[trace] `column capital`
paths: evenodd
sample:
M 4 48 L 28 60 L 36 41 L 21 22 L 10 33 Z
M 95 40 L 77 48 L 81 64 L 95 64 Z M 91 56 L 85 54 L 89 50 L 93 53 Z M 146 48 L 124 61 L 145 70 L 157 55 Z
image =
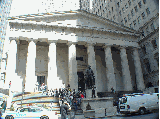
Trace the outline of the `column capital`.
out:
M 28 43 L 32 42 L 32 40 L 35 44 L 39 41 L 38 40 L 34 39 L 28 39 L 28 41 L 27 39 Z
M 133 50 L 138 50 L 142 47 L 132 47 Z
M 56 40 L 48 40 L 47 42 L 48 44 L 55 43 L 57 46 L 58 41 Z
M 75 45 L 77 44 L 77 42 L 73 42 L 70 41 L 66 44 L 70 47 L 72 44 Z
M 10 42 L 15 41 L 17 43 L 15 44 L 20 44 L 20 42 L 19 38 L 10 38 L 10 40 L 9 38 Z
M 118 48 L 119 50 L 124 49 L 126 49 L 126 46 L 119 46 Z
M 110 47 L 110 49 L 112 45 L 105 44 L 102 46 L 105 50 L 105 48 Z
M 86 43 L 85 47 L 92 46 L 94 47 L 96 44 L 94 43 Z

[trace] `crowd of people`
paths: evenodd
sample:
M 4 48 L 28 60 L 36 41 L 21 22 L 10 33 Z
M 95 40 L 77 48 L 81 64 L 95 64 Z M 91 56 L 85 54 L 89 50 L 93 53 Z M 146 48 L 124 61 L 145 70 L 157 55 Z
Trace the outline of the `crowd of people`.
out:
M 75 110 L 77 110 L 81 103 L 81 99 L 86 97 L 86 96 L 85 92 L 77 91 L 74 89 L 72 90 L 68 84 L 67 88 L 60 88 L 58 91 L 57 89 L 53 90 L 52 89 L 47 91 L 46 94 L 46 95 L 55 97 L 59 97 L 61 99 L 59 103 L 60 103 L 60 107 L 64 102 L 67 102 L 70 106 L 74 106 L 75 108 Z

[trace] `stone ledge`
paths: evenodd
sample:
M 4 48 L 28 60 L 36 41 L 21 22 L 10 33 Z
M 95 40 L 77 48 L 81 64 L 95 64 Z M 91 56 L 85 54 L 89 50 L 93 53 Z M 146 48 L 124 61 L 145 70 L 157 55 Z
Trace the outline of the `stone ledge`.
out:
M 88 101 L 101 100 L 113 100 L 113 97 L 107 97 L 103 98 L 86 98 L 88 99 L 83 98 L 82 100 L 84 101 Z

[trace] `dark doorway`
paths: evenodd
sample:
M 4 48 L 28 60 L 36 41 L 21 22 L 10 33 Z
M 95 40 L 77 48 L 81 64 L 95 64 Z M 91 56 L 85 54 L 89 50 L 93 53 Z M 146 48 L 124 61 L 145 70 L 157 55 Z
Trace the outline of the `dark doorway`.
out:
M 82 93 L 85 89 L 84 75 L 83 72 L 77 72 L 78 78 L 78 90 L 82 91 Z
M 41 88 L 42 83 L 45 83 L 45 76 L 37 76 L 37 81 L 39 85 L 38 86 L 38 91 L 40 91 L 40 86 Z
M 155 90 L 155 93 L 159 93 L 158 88 L 153 89 Z

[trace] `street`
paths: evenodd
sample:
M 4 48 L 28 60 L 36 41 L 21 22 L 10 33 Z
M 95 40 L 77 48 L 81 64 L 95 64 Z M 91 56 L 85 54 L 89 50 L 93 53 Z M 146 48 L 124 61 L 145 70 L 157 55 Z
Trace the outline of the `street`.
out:
M 108 117 L 107 119 L 159 119 L 159 113 L 157 112 L 155 113 L 148 113 L 144 115 L 135 114 L 124 116 Z

